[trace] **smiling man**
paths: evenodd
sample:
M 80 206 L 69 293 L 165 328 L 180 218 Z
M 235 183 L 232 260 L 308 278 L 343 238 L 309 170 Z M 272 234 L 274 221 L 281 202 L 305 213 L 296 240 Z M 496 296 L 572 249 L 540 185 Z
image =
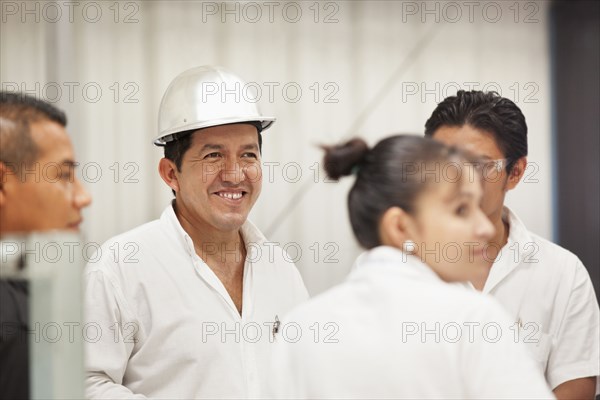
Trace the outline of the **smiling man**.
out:
M 0 238 L 10 235 L 53 230 L 68 230 L 77 231 L 82 220 L 82 209 L 90 204 L 91 198 L 74 174 L 75 162 L 73 147 L 65 129 L 67 121 L 65 114 L 49 103 L 21 93 L 0 92 Z M 29 398 L 29 349 L 27 332 L 29 328 L 28 285 L 26 281 L 1 279 L 0 287 L 0 398 Z
M 86 392 L 89 398 L 263 398 L 270 379 L 267 373 L 271 348 L 281 315 L 307 298 L 307 293 L 297 269 L 282 249 L 269 242 L 247 218 L 262 189 L 261 161 L 262 131 L 271 125 L 275 119 L 261 116 L 244 82 L 236 76 L 220 68 L 199 67 L 181 73 L 168 87 L 159 110 L 159 136 L 153 143 L 164 147 L 165 157 L 159 161 L 159 174 L 176 196 L 159 219 L 109 240 L 103 247 L 102 258 L 88 266 L 86 276 L 87 291 L 86 298 L 87 321 L 100 327 L 103 334 L 96 342 L 88 341 Z M 110 248 L 131 248 L 129 259 L 116 260 Z
M 586 268 L 576 256 L 567 250 L 530 232 L 523 223 L 504 203 L 507 192 L 517 187 L 527 167 L 527 127 L 524 116 L 515 103 L 492 92 L 470 91 L 459 91 L 456 96 L 448 97 L 438 105 L 425 125 L 425 135 L 445 143 L 465 149 L 479 157 L 484 179 L 484 194 L 481 207 L 496 228 L 495 235 L 487 242 L 489 271 L 483 279 L 471 282 L 474 287 L 497 298 L 515 319 L 515 337 L 525 342 L 530 348 L 539 366 L 558 399 L 593 399 L 599 372 L 600 349 L 599 310 L 593 286 Z

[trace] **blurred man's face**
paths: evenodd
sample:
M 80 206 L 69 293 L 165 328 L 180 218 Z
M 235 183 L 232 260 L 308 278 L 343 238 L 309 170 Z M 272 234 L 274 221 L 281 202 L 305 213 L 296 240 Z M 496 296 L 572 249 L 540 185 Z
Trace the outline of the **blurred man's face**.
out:
M 483 211 L 489 218 L 493 220 L 501 216 L 504 203 L 504 199 L 507 191 L 512 189 L 512 185 L 508 185 L 508 175 L 506 171 L 506 160 L 501 170 L 496 170 L 493 160 L 505 159 L 505 156 L 497 144 L 493 135 L 489 132 L 479 130 L 468 125 L 458 126 L 442 126 L 434 132 L 433 138 L 447 145 L 453 146 L 467 151 L 473 154 L 482 160 L 485 166 L 482 172 L 483 176 L 483 198 L 481 207 Z
M 91 197 L 75 176 L 75 160 L 73 148 L 65 129 L 58 123 L 48 120 L 43 120 L 30 125 L 31 135 L 38 148 L 39 156 L 32 166 L 21 166 L 20 174 L 11 170 L 4 165 L 0 193 L 0 233 L 42 231 L 57 229 L 78 231 L 82 219 L 81 210 L 91 203 Z

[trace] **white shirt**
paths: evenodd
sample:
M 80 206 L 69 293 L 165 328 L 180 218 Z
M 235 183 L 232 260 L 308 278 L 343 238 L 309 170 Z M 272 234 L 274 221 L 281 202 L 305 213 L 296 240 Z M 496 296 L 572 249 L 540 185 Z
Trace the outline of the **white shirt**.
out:
M 343 283 L 303 304 L 290 313 L 282 323 L 273 357 L 273 370 L 276 377 L 273 396 L 291 398 L 484 398 L 553 398 L 552 393 L 522 343 L 515 342 L 511 319 L 494 299 L 458 286 L 444 283 L 428 266 L 392 247 L 378 247 L 363 255 L 360 268 L 354 270 Z
M 551 388 L 555 388 L 563 382 L 574 379 L 600 375 L 600 348 L 599 309 L 593 286 L 588 272 L 580 260 L 574 254 L 563 248 L 528 231 L 520 219 L 506 207 L 503 217 L 510 227 L 508 241 L 495 260 L 482 292 L 492 295 L 503 305 L 515 322 L 521 321 L 523 337 L 532 339 L 528 346 L 532 351 Z
M 287 310 L 308 298 L 307 293 L 297 269 L 280 248 L 269 245 L 263 235 L 248 220 L 240 230 L 247 249 L 243 280 L 243 307 L 241 316 L 220 280 L 195 252 L 193 242 L 181 226 L 170 205 L 159 219 L 115 237 L 103 245 L 98 259 L 89 261 L 85 272 L 87 333 L 86 392 L 87 398 L 144 398 L 261 398 L 271 379 L 266 373 L 273 339 L 273 325 Z

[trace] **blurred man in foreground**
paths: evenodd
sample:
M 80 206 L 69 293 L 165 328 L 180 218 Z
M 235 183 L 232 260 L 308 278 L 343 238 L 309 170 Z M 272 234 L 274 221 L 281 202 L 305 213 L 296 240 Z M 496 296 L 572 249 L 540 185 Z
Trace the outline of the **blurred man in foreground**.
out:
M 0 92 L 0 238 L 9 234 L 25 234 L 37 231 L 62 230 L 78 230 L 82 220 L 81 210 L 90 204 L 91 198 L 74 175 L 74 169 L 76 164 L 73 147 L 65 129 L 67 121 L 64 113 L 48 103 L 20 93 Z M 29 320 L 27 282 L 14 280 L 0 280 L 0 399 L 18 399 L 29 398 L 28 331 Z

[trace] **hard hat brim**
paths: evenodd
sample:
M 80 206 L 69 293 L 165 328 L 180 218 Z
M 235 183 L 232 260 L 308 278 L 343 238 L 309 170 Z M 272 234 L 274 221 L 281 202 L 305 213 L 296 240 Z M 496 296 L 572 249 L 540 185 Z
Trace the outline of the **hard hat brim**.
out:
M 214 120 L 194 123 L 184 126 L 180 126 L 174 129 L 163 132 L 153 141 L 154 145 L 159 146 L 165 146 L 166 144 L 179 138 L 177 134 L 183 132 L 187 132 L 192 133 L 192 132 L 200 129 L 223 125 L 248 122 L 259 122 L 262 127 L 261 132 L 271 127 L 276 120 L 276 117 L 269 117 L 261 116 L 259 119 L 255 118 L 249 118 L 247 116 L 243 117 L 224 118 L 219 120 Z

